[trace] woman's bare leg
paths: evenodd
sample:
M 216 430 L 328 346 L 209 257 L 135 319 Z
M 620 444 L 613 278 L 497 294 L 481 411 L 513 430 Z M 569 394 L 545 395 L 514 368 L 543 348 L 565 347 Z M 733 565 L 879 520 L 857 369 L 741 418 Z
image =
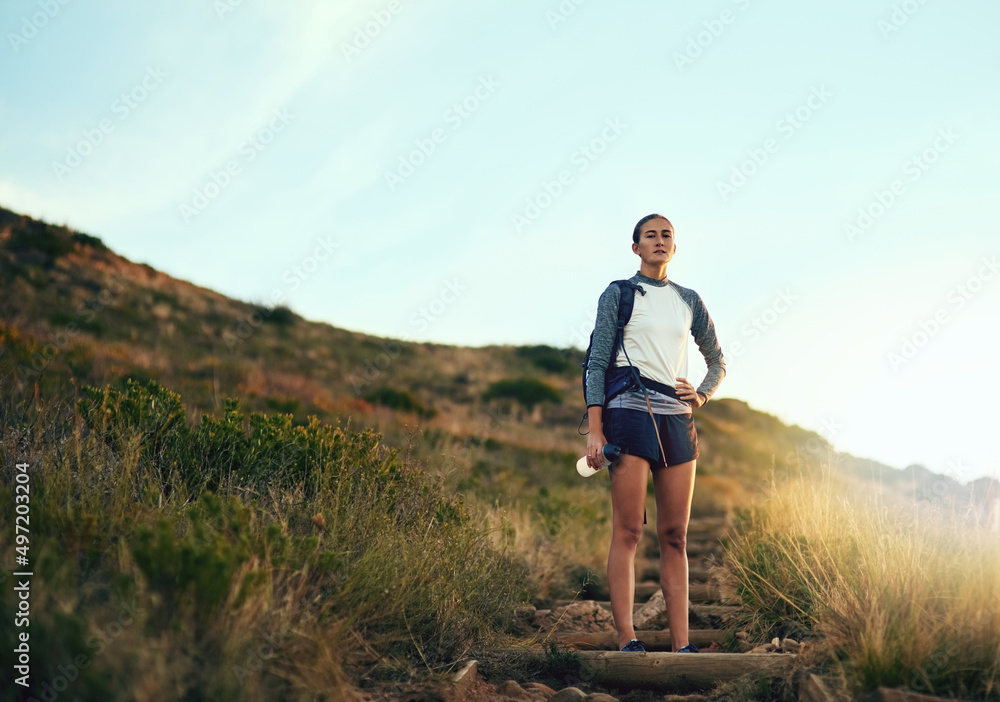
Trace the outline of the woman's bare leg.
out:
M 655 470 L 653 474 L 657 509 L 657 533 L 660 549 L 660 582 L 664 596 L 673 652 L 689 643 L 688 617 L 689 613 L 689 576 L 686 540 L 694 483 L 696 459 L 688 462 Z
M 649 464 L 647 460 L 624 453 L 611 474 L 611 485 L 613 516 L 613 529 L 608 561 L 608 579 L 612 611 L 619 640 L 619 649 L 635 637 L 632 617 L 635 587 L 635 566 L 634 562 L 637 546 L 641 537 L 649 473 Z

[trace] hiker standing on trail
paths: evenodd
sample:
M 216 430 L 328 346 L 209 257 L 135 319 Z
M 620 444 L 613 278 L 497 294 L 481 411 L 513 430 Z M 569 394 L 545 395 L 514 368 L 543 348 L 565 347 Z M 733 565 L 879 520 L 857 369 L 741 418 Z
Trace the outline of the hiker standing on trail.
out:
M 652 469 L 656 504 L 656 532 L 660 549 L 660 583 L 664 595 L 673 651 L 698 653 L 688 637 L 688 565 L 686 539 L 699 448 L 692 410 L 705 404 L 716 390 L 726 372 L 723 356 L 709 313 L 698 294 L 667 279 L 667 265 L 676 251 L 673 225 L 664 216 L 652 214 L 642 218 L 634 228 L 632 250 L 641 260 L 640 270 L 627 281 L 615 281 L 600 296 L 585 381 L 588 425 L 587 464 L 599 469 L 605 444 L 617 445 L 622 451 L 620 459 L 609 468 L 613 514 L 613 530 L 608 562 L 608 578 L 612 611 L 618 636 L 618 647 L 624 651 L 646 651 L 641 641 L 636 640 L 632 617 L 635 592 L 635 553 L 643 528 L 648 477 Z M 697 390 L 687 381 L 687 334 L 692 334 L 707 364 L 707 373 Z M 631 296 L 633 309 L 618 338 L 620 302 L 624 311 Z

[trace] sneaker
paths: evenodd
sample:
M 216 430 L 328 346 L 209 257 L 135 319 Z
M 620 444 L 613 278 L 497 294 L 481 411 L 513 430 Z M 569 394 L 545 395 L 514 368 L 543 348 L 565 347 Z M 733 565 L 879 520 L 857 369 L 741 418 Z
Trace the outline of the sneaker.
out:
M 632 639 L 622 648 L 620 650 L 623 652 L 646 652 L 646 650 L 643 643 L 636 639 Z
M 699 653 L 699 649 L 693 644 L 689 643 L 678 650 L 677 653 Z

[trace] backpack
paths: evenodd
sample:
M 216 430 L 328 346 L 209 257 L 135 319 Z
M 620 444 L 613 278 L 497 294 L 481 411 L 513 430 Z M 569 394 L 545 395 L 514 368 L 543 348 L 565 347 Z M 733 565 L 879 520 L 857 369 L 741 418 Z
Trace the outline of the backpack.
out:
M 615 359 L 618 348 L 624 348 L 624 328 L 631 316 L 633 309 L 636 290 L 645 296 L 645 290 L 639 285 L 626 280 L 617 280 L 612 283 L 619 287 L 620 294 L 615 341 L 612 350 L 608 369 L 605 376 L 605 403 L 614 396 L 628 389 L 632 384 L 634 373 L 630 363 L 628 368 L 615 369 L 610 363 Z M 586 399 L 587 378 L 593 342 L 593 331 L 582 364 L 582 384 L 585 403 Z

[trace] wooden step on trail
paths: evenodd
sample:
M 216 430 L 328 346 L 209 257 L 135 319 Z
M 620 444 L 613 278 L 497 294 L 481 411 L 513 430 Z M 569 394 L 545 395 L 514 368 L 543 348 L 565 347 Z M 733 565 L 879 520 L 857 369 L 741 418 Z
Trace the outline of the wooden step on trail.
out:
M 688 557 L 701 557 L 709 555 L 716 555 L 721 554 L 722 549 L 721 543 L 715 539 L 702 541 L 688 541 L 686 550 Z
M 689 588 L 689 602 L 695 603 L 732 604 L 724 600 L 722 594 L 718 586 L 712 584 L 698 583 L 690 583 Z M 646 601 L 661 589 L 658 581 L 645 581 L 635 583 L 635 601 Z
M 722 540 L 731 525 L 727 519 L 692 519 L 688 529 L 689 623 L 688 641 L 703 649 L 699 654 L 673 654 L 670 631 L 664 626 L 665 616 L 659 577 L 658 543 L 647 534 L 641 553 L 649 554 L 649 559 L 637 555 L 634 613 L 635 636 L 646 646 L 646 653 L 618 652 L 617 633 L 611 628 L 608 601 L 558 600 L 546 602 L 550 610 L 530 608 L 522 617 L 535 630 L 534 645 L 505 651 L 549 667 L 564 667 L 588 686 L 613 692 L 644 689 L 667 693 L 672 701 L 676 695 L 710 691 L 719 685 L 748 675 L 760 678 L 789 677 L 793 671 L 797 650 L 772 653 L 770 648 L 748 653 L 717 652 L 727 633 L 722 627 L 742 609 L 733 591 L 712 575 L 722 551 Z M 578 688 L 565 688 L 561 699 L 583 700 L 586 695 Z M 566 659 L 552 658 L 551 643 L 566 651 Z M 508 681 L 501 684 L 516 693 L 520 682 Z M 595 694 L 594 699 L 616 699 L 613 695 Z M 581 608 L 569 606 L 587 603 Z M 466 671 L 455 680 L 466 677 Z M 530 681 L 524 685 L 539 685 Z
M 689 520 L 688 525 L 688 534 L 707 534 L 713 536 L 727 533 L 731 528 L 730 520 L 726 517 L 697 517 Z
M 670 692 L 694 692 L 714 689 L 719 683 L 730 681 L 746 675 L 762 675 L 766 677 L 783 677 L 791 674 L 795 663 L 796 654 L 750 654 L 728 653 L 696 654 L 660 652 L 634 653 L 615 651 L 575 651 L 572 655 L 580 661 L 580 677 L 593 683 L 618 689 L 646 689 Z M 528 649 L 528 653 L 542 663 L 545 659 L 544 651 Z M 516 649 L 524 655 L 525 649 Z
M 699 559 L 710 556 L 721 557 L 723 553 L 723 547 L 721 541 L 717 538 L 712 538 L 707 535 L 703 535 L 696 539 L 688 538 L 685 550 L 689 559 Z M 644 544 L 637 549 L 637 558 L 644 558 L 658 559 L 660 550 L 658 543 L 654 540 L 646 540 Z
M 554 640 L 565 646 L 572 647 L 578 650 L 603 650 L 618 651 L 617 634 L 613 632 L 599 632 L 595 633 L 579 632 L 553 634 L 549 640 Z M 647 651 L 663 651 L 668 652 L 672 650 L 671 637 L 669 631 L 654 630 L 656 631 L 636 631 L 636 638 L 643 642 Z M 721 642 L 724 632 L 716 629 L 694 629 L 689 631 L 689 641 L 700 648 L 709 646 L 713 643 Z
M 702 617 L 717 616 L 724 619 L 729 617 L 740 611 L 741 605 L 729 604 L 724 605 L 716 604 L 699 604 L 693 603 L 688 606 L 692 612 Z M 551 605 L 553 609 L 586 600 L 554 600 Z M 611 607 L 610 601 L 594 601 L 602 608 L 610 611 Z M 634 611 L 639 609 L 644 605 L 640 602 L 636 602 L 633 606 Z
M 658 564 L 648 564 L 637 568 L 637 580 L 656 580 L 659 576 L 659 568 Z M 709 580 L 710 576 L 710 569 L 702 566 L 689 566 L 688 575 L 690 582 L 705 582 Z

